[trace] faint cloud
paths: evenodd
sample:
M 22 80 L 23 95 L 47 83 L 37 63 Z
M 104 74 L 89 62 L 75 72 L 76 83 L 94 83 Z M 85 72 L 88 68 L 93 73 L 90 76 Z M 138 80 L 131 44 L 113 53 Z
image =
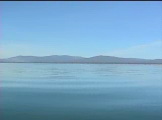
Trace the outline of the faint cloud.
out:
M 108 55 L 122 57 L 140 58 L 141 58 L 155 59 L 162 58 L 162 40 L 157 40 L 159 41 L 156 41 L 146 44 L 139 45 L 130 47 L 131 48 L 120 49 L 110 52 L 105 55 Z

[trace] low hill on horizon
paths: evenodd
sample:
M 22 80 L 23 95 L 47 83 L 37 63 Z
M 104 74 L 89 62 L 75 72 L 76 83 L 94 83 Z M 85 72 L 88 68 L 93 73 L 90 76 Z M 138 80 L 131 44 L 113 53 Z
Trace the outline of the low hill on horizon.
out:
M 105 56 L 101 55 L 87 58 L 85 57 L 76 56 L 62 55 L 53 55 L 49 56 L 40 56 L 42 57 L 34 56 L 17 56 L 4 59 L 0 59 L 0 63 L 82 63 L 103 64 L 101 63 L 110 64 L 162 64 L 162 59 L 148 59 L 132 58 L 124 58 L 112 56 Z

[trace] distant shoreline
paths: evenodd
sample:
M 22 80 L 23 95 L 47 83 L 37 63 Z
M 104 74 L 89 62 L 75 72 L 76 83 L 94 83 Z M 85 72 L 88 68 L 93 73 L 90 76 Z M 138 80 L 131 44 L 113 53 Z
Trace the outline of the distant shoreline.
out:
M 149 65 L 153 65 L 157 64 L 158 65 L 162 65 L 162 63 L 78 63 L 64 62 L 0 62 L 0 64 L 3 63 L 12 63 L 10 64 L 18 63 L 22 64 L 23 63 L 37 63 L 35 64 L 40 63 L 45 64 L 43 63 L 50 64 L 138 64 Z
M 149 59 L 131 58 L 124 58 L 112 56 L 102 56 L 104 55 L 95 56 L 87 58 L 79 56 L 60 55 L 52 55 L 50 56 L 44 56 L 40 57 L 34 56 L 17 56 L 9 58 L 4 59 L 0 59 L 0 63 L 45 63 L 62 64 L 162 64 L 162 59 Z

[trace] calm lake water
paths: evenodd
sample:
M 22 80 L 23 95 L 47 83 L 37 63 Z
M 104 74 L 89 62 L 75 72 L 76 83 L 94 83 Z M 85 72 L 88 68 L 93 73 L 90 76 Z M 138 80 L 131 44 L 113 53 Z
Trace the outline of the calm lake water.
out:
M 138 65 L 116 64 L 50 64 L 36 63 L 38 64 L 30 63 L 21 64 L 17 63 L 12 64 L 4 63 L 0 63 L 0 119 L 5 120 L 162 120 L 162 65 Z

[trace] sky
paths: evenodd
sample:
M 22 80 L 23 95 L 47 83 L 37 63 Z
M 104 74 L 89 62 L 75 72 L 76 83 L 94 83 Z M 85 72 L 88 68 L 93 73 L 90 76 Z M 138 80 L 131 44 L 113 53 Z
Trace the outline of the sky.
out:
M 91 2 L 83 1 L 68 2 L 63 1 L 33 2 L 20 2 L 16 1 L 12 2 L 10 1 L 6 2 L 1 0 L 0 5 L 0 58 L 6 58 L 20 55 L 31 56 L 65 55 L 89 57 L 100 55 L 115 56 L 119 57 L 134 58 L 157 59 L 162 58 L 162 2 L 158 1 L 154 2 L 148 1 L 147 2 L 116 1 L 113 2 L 109 1 L 102 2 L 96 1 Z

